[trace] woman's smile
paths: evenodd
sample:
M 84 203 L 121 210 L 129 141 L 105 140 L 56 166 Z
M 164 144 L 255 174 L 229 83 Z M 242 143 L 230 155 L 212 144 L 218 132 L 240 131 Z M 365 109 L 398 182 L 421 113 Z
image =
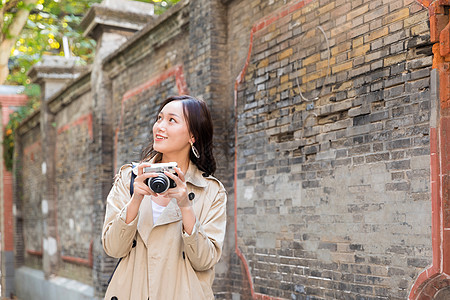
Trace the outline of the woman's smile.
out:
M 156 134 L 155 137 L 155 139 L 153 140 L 158 141 L 162 141 L 167 139 L 168 137 L 158 134 Z

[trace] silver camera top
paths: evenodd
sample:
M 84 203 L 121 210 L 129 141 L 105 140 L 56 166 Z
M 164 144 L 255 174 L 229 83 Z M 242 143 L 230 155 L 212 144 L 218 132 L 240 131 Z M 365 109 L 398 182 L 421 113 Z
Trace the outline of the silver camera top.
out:
M 158 163 L 152 164 L 148 167 L 145 167 L 143 171 L 145 173 L 151 173 L 162 172 L 167 171 L 173 173 L 175 172 L 174 168 L 177 167 L 177 163 L 175 162 L 171 162 L 167 163 Z

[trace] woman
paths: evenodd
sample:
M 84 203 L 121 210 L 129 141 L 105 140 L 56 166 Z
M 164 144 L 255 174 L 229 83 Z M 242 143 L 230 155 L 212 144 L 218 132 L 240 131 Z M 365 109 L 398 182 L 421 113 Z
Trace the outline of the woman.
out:
M 213 129 L 209 110 L 204 102 L 188 96 L 169 97 L 161 106 L 153 130 L 153 141 L 142 153 L 141 163 L 133 169 L 131 165 L 124 165 L 116 176 L 114 185 L 108 196 L 102 239 L 104 249 L 108 255 L 121 259 L 113 275 L 105 296 L 107 300 L 184 299 L 214 299 L 212 288 L 214 276 L 214 267 L 220 258 L 224 239 L 226 223 L 226 193 L 222 184 L 212 176 L 217 166 L 212 153 L 212 141 Z M 167 163 L 177 162 L 176 175 L 169 172 L 164 173 L 175 182 L 176 186 L 160 194 L 153 192 L 145 182 L 159 174 L 144 172 L 144 168 L 153 163 Z M 136 174 L 133 185 L 134 191 L 130 197 L 131 172 Z

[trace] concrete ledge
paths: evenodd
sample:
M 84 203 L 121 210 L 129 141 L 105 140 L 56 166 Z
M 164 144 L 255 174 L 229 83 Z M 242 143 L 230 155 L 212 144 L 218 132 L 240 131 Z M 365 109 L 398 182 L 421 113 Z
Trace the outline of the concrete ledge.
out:
M 62 299 L 67 300 L 85 300 L 98 299 L 94 297 L 94 287 L 67 278 L 55 276 L 49 280 L 45 280 L 43 271 L 33 269 L 26 267 L 22 267 L 16 270 L 15 275 L 15 289 L 18 299 L 23 300 L 29 299 L 40 300 L 58 300 Z

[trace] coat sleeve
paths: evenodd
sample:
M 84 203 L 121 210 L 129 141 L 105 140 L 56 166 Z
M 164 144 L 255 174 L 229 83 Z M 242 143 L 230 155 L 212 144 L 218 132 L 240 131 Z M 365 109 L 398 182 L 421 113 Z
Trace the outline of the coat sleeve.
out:
M 208 213 L 204 221 L 200 222 L 197 218 L 192 234 L 182 233 L 186 254 L 194 270 L 199 271 L 204 271 L 213 267 L 220 260 L 225 235 L 226 225 L 226 206 L 227 198 L 226 191 L 220 183 L 220 188 L 216 195 Z
M 124 165 L 116 176 L 114 184 L 107 198 L 105 219 L 102 232 L 102 242 L 105 252 L 110 256 L 117 258 L 124 257 L 131 251 L 132 243 L 136 233 L 139 216 L 139 213 L 134 220 L 128 224 L 125 223 L 127 211 L 127 206 L 129 203 L 131 198 L 129 189 L 129 185 L 131 174 L 131 165 Z

